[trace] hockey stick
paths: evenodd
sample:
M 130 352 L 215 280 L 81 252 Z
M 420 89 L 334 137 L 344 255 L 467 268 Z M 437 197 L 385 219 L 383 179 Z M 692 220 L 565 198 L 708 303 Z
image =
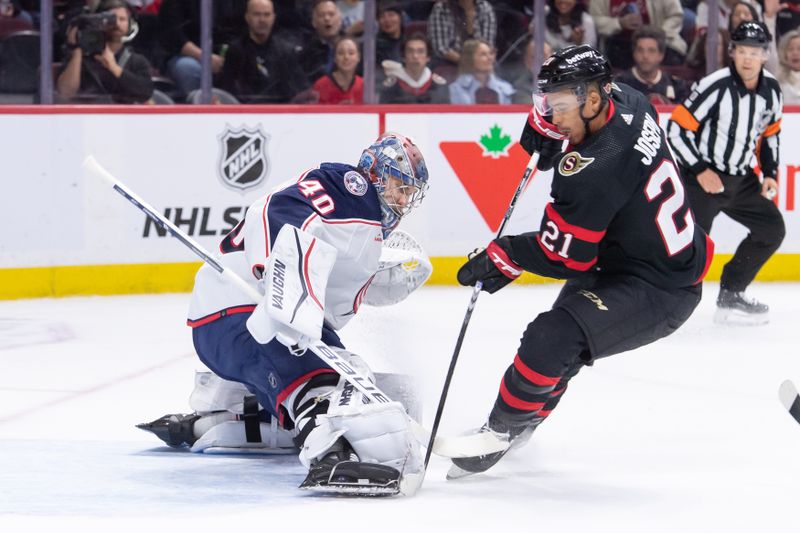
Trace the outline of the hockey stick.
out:
M 115 190 L 143 212 L 157 224 L 186 246 L 208 265 L 215 269 L 218 273 L 232 282 L 249 298 L 256 302 L 262 301 L 263 296 L 256 288 L 251 286 L 230 269 L 226 268 L 206 251 L 202 246 L 168 220 L 105 169 L 90 155 L 84 160 L 83 167 L 95 175 L 103 179 Z M 308 348 L 321 359 L 373 402 L 380 403 L 389 403 L 391 399 L 364 375 L 353 367 L 326 344 L 322 340 L 311 342 Z
M 442 390 L 432 428 L 424 462 L 424 472 L 427 468 L 433 448 L 433 443 L 436 438 L 450 385 L 466 331 L 483 284 L 481 280 L 475 284 L 470 300 L 457 340 Z M 499 227 L 496 238 L 500 237 L 515 208 L 516 203 L 527 185 L 539 160 L 539 152 L 534 152 L 527 165 L 525 171 Z M 496 443 L 500 444 L 496 439 L 490 438 Z M 509 446 L 506 444 L 504 449 Z
M 233 271 L 224 267 L 199 244 L 168 220 L 100 165 L 93 156 L 88 156 L 83 163 L 84 168 L 96 176 L 102 179 L 126 199 L 142 211 L 157 224 L 176 238 L 221 275 L 229 279 L 245 294 L 256 303 L 264 297 L 255 288 L 248 284 Z M 308 348 L 355 387 L 374 402 L 385 403 L 392 401 L 384 392 L 342 358 L 324 342 L 320 340 L 311 344 Z M 484 438 L 476 438 L 475 436 L 449 437 L 444 438 L 440 436 L 435 443 L 435 453 L 449 457 L 467 457 L 499 450 Z M 409 419 L 415 435 L 424 443 L 430 432 L 413 419 Z

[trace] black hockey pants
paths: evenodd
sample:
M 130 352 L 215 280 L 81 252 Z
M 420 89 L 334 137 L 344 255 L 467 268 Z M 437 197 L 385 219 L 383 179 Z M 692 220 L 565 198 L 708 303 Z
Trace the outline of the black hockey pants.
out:
M 684 168 L 681 173 L 685 178 L 686 189 L 688 197 L 696 222 L 710 235 L 714 219 L 721 212 L 747 228 L 751 233 L 740 243 L 732 259 L 724 266 L 721 278 L 721 287 L 736 292 L 745 290 L 765 263 L 779 247 L 785 235 L 785 227 L 782 215 L 774 203 L 761 195 L 761 185 L 757 176 L 752 172 L 745 176 L 735 176 L 720 174 L 725 190 L 718 194 L 709 194 L 704 191 L 694 176 Z

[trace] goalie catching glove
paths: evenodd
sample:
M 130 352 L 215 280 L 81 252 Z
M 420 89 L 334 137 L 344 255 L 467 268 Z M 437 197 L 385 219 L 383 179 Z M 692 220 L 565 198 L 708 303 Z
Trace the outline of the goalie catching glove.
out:
M 469 260 L 458 270 L 457 279 L 460 284 L 466 286 L 473 286 L 479 281 L 483 282 L 482 290 L 491 294 L 501 289 L 519 277 L 523 273 L 523 268 L 516 264 L 509 256 L 510 244 L 510 237 L 506 236 L 492 241 L 486 249 L 477 251 L 470 255 Z
M 409 234 L 400 230 L 394 230 L 388 238 L 384 241 L 379 262 L 379 270 L 373 278 L 364 298 L 364 303 L 373 306 L 382 306 L 394 304 L 403 300 L 427 281 L 432 272 L 432 265 L 427 255 L 417 241 Z

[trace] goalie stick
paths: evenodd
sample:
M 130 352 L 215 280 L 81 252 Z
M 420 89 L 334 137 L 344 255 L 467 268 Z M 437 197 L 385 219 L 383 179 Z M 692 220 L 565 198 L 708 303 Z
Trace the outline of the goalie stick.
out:
M 800 396 L 794 384 L 791 380 L 786 380 L 779 386 L 779 398 L 781 402 L 796 422 L 800 423 Z
M 84 168 L 104 181 L 161 227 L 166 230 L 221 275 L 230 280 L 255 302 L 261 301 L 263 295 L 231 270 L 226 268 L 198 243 L 167 219 L 99 164 L 91 154 L 83 162 Z M 496 444 L 479 435 L 474 435 L 444 438 L 439 436 L 434 443 L 434 435 L 414 420 L 410 419 L 412 430 L 421 442 L 428 442 L 428 454 L 433 451 L 446 457 L 468 457 L 473 455 L 500 451 Z M 384 403 L 392 401 L 378 386 L 374 384 L 363 374 L 354 368 L 325 343 L 320 340 L 310 344 L 308 348 L 373 402 Z

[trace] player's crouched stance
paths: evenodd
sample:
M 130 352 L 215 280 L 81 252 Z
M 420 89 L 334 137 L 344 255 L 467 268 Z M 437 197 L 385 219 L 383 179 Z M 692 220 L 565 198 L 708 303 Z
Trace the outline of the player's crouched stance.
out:
M 526 124 L 521 143 L 527 150 L 540 152 L 539 169 L 554 168 L 551 195 L 554 201 L 546 206 L 539 231 L 496 239 L 482 252 L 471 258 L 458 272 L 458 281 L 467 286 L 483 280 L 483 290 L 492 293 L 509 284 L 525 270 L 544 276 L 568 280 L 550 310 L 539 314 L 527 327 L 513 361 L 500 381 L 499 392 L 487 423 L 481 429 L 513 447 L 521 445 L 558 405 L 571 378 L 594 360 L 638 348 L 671 334 L 687 320 L 701 299 L 701 283 L 713 255 L 713 244 L 695 221 L 687 203 L 682 182 L 653 109 L 645 97 L 629 87 L 611 83 L 611 68 L 605 57 L 587 45 L 562 49 L 546 61 L 540 71 L 534 105 L 539 117 L 547 117 L 569 140 L 568 153 L 561 154 L 561 142 L 535 133 L 531 123 Z M 454 460 L 449 479 L 487 470 L 503 457 L 504 452 Z
M 266 295 L 261 302 L 249 301 L 241 290 L 206 264 L 197 273 L 188 320 L 198 355 L 213 373 L 199 373 L 190 400 L 192 415 L 167 415 L 140 428 L 151 431 L 171 446 L 191 446 L 191 451 L 293 453 L 299 448 L 300 461 L 310 470 L 301 488 L 355 494 L 395 494 L 401 489 L 403 478 L 422 471 L 420 445 L 412 433 L 408 414 L 399 402 L 366 403 L 363 395 L 318 357 L 305 349 L 309 342 L 320 339 L 363 374 L 372 375 L 361 359 L 345 350 L 337 333 L 355 314 L 361 304 L 384 305 L 400 301 L 426 281 L 432 268 L 422 249 L 409 235 L 395 229 L 401 218 L 421 202 L 428 186 L 428 174 L 420 149 L 401 134 L 385 134 L 363 152 L 357 167 L 328 162 L 285 184 L 250 206 L 244 219 L 221 241 L 222 262 Z

